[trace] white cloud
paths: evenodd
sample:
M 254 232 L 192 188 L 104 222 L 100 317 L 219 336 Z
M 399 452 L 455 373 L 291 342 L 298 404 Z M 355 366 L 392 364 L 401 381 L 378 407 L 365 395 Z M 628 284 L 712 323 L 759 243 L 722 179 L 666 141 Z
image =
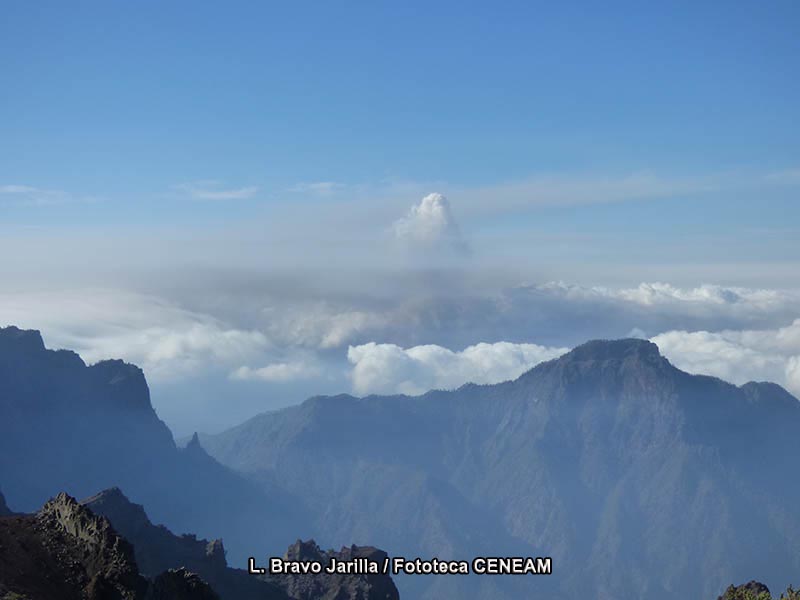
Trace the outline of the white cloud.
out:
M 423 345 L 405 349 L 393 344 L 377 344 L 373 342 L 348 348 L 348 359 L 353 366 L 352 375 L 353 388 L 358 394 L 389 393 L 419 394 L 431 389 L 454 389 L 468 382 L 484 384 L 514 379 L 540 362 L 554 358 L 564 353 L 567 348 L 551 348 L 530 344 L 515 344 L 507 342 L 481 343 L 468 347 L 461 351 L 453 351 L 437 345 Z
M 432 193 L 427 195 L 417 204 L 411 207 L 407 215 L 394 223 L 392 229 L 397 239 L 414 247 L 421 246 L 429 248 L 433 246 L 444 245 L 459 251 L 465 251 L 467 247 L 463 239 L 458 225 L 453 216 L 449 202 L 446 197 L 438 193 Z
M 750 380 L 775 382 L 784 386 L 796 395 L 800 396 L 800 319 L 796 319 L 792 324 L 777 329 L 757 330 L 726 330 L 718 332 L 698 331 L 669 331 L 651 338 L 665 356 L 679 368 L 688 372 L 712 375 L 737 384 L 742 384 Z
M 213 180 L 205 180 L 174 185 L 174 189 L 184 192 L 194 199 L 201 200 L 233 200 L 248 199 L 254 196 L 258 192 L 259 188 L 255 186 L 249 186 L 234 188 L 223 188 L 220 182 Z
M 74 349 L 88 362 L 118 357 L 140 365 L 152 381 L 188 379 L 213 372 L 222 377 L 303 383 L 312 378 L 342 377 L 346 354 L 354 388 L 358 393 L 398 391 L 417 393 L 436 387 L 455 387 L 469 380 L 480 383 L 512 378 L 549 354 L 594 338 L 650 337 L 677 366 L 692 371 L 712 374 L 739 383 L 752 379 L 775 381 L 800 394 L 800 297 L 795 291 L 704 285 L 684 288 L 658 282 L 623 288 L 585 287 L 557 282 L 498 290 L 481 281 L 466 283 L 443 272 L 417 278 L 394 273 L 382 276 L 360 272 L 358 279 L 303 274 L 286 278 L 216 278 L 210 283 L 169 279 L 168 297 L 107 289 L 79 289 L 13 292 L 0 291 L 0 323 L 41 329 L 49 346 Z M 477 344 L 485 339 L 505 339 L 507 344 Z M 456 353 L 447 348 L 467 348 Z M 376 339 L 392 343 L 373 344 Z
M 103 290 L 82 290 L 41 293 L 0 293 L 0 314 L 5 323 L 40 330 L 48 347 L 73 349 L 88 363 L 111 358 L 120 358 L 141 366 L 150 380 L 168 380 L 190 376 L 211 368 L 242 363 L 262 354 L 270 345 L 265 335 L 257 331 L 232 327 L 209 315 L 186 310 L 156 297 L 126 292 Z
M 293 362 L 281 362 L 269 364 L 265 366 L 257 368 L 253 368 L 246 366 L 239 367 L 231 373 L 230 378 L 237 380 L 257 380 L 283 383 L 296 380 L 313 378 L 318 376 L 322 373 L 318 366 L 306 362 L 298 361 Z

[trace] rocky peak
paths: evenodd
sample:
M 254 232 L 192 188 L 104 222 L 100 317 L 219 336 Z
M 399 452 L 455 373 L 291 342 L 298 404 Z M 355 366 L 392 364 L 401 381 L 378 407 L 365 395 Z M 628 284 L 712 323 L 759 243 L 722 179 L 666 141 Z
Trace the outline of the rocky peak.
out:
M 115 487 L 104 491 L 83 501 L 92 511 L 107 518 L 120 533 L 135 545 L 137 562 L 144 575 L 152 576 L 175 566 L 185 566 L 208 577 L 208 574 L 222 572 L 227 566 L 222 540 L 207 541 L 190 534 L 179 536 L 172 534 L 167 528 L 152 523 L 141 505 L 131 502 L 120 489 Z
M 0 598 L 82 598 L 86 600 L 218 600 L 218 596 L 198 576 L 183 570 L 163 572 L 150 582 L 139 573 L 131 544 L 119 535 L 105 517 L 95 515 L 92 510 L 63 492 L 48 501 L 35 515 L 17 515 L 0 520 Z M 111 502 L 124 498 L 119 490 L 111 490 L 104 498 Z
M 289 596 L 296 600 L 399 600 L 399 593 L 390 576 L 381 574 L 357 575 L 328 574 L 324 572 L 318 575 L 308 576 L 289 575 L 273 576 L 273 580 L 284 589 Z M 340 561 L 347 561 L 357 557 L 362 557 L 381 562 L 386 555 L 384 552 L 373 547 L 363 547 L 357 546 L 343 547 L 338 553 L 332 550 L 322 551 L 314 540 L 303 541 L 298 540 L 284 553 L 287 560 L 315 560 L 327 565 L 333 557 Z
M 767 586 L 760 582 L 753 580 L 738 586 L 732 585 L 728 587 L 723 595 L 718 597 L 718 600 L 747 600 L 751 599 L 755 600 L 760 598 L 763 593 L 767 598 L 771 598 L 770 592 Z
M 219 596 L 215 593 L 213 589 L 196 574 L 188 571 L 184 568 L 171 569 L 156 577 L 146 600 L 219 600 Z
M 8 507 L 6 504 L 5 498 L 0 490 L 0 516 L 4 516 L 12 514 L 12 512 Z
M 102 517 L 95 516 L 93 512 L 78 502 L 66 493 L 62 492 L 45 504 L 37 515 L 37 519 L 43 528 L 54 531 L 59 530 L 66 534 L 75 538 L 91 552 L 98 554 L 110 553 L 113 557 L 113 561 L 120 564 L 133 562 L 133 551 L 130 545 L 124 539 L 120 538 L 112 528 L 108 520 Z
M 635 338 L 627 338 L 616 340 L 593 340 L 580 345 L 561 357 L 558 361 L 582 362 L 586 361 L 609 362 L 619 362 L 624 361 L 651 364 L 667 360 L 662 357 L 656 344 L 647 340 Z
M 0 328 L 0 352 L 12 351 L 18 353 L 20 352 L 28 354 L 42 352 L 46 349 L 40 332 L 36 330 L 27 330 L 21 329 L 15 326 Z

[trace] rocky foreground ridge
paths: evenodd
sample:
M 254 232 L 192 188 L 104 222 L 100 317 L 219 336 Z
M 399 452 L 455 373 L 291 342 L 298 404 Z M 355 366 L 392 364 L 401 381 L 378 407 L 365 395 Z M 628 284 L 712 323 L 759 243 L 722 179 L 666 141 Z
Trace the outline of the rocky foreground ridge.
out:
M 764 584 L 754 580 L 738 586 L 730 585 L 721 597 L 720 595 L 717 600 L 774 600 L 800 600 L 800 591 L 795 591 L 791 585 L 783 594 L 773 597 L 768 587 Z
M 398 592 L 389 575 L 285 575 L 276 580 L 255 577 L 242 570 L 228 567 L 222 540 L 206 541 L 191 535 L 176 536 L 164 527 L 152 524 L 141 506 L 130 502 L 119 489 L 113 488 L 81 502 L 64 493 L 50 500 L 37 513 L 12 515 L 0 498 L 0 534 L 0 600 L 313 600 L 399 600 Z M 296 542 L 284 556 L 290 559 L 309 548 L 322 555 L 315 542 Z M 344 557 L 381 552 L 373 548 L 352 547 L 326 556 Z

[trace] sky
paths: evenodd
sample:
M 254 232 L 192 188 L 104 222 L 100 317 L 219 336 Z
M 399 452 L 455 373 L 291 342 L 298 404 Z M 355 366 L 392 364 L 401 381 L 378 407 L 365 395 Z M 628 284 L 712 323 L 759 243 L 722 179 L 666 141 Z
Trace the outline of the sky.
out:
M 797 2 L 503 3 L 31 2 L 6 0 L 0 11 L 0 322 L 41 329 L 49 346 L 75 348 L 87 362 L 118 356 L 144 367 L 157 411 L 178 435 L 219 429 L 317 393 L 419 393 L 432 387 L 455 387 L 469 380 L 501 382 L 592 337 L 647 336 L 679 367 L 743 382 L 748 378 L 776 381 L 800 395 L 800 77 L 800 6 Z

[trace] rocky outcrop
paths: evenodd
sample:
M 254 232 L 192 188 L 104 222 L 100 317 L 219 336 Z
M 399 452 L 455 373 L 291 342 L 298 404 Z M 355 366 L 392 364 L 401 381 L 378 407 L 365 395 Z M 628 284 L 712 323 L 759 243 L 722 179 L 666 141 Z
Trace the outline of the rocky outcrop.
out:
M 218 596 L 200 577 L 183 569 L 166 571 L 150 581 L 139 572 L 131 544 L 117 533 L 107 519 L 97 515 L 64 492 L 46 503 L 36 514 L 10 516 L 0 519 L 0 598 L 19 598 L 71 600 L 218 600 Z
M 319 599 L 354 600 L 397 600 L 398 592 L 390 576 L 355 574 L 333 575 L 296 575 L 255 577 L 240 569 L 231 568 L 227 564 L 222 540 L 209 541 L 190 535 L 177 536 L 161 525 L 154 525 L 147 516 L 143 507 L 128 500 L 119 488 L 112 488 L 82 501 L 94 512 L 107 518 L 118 532 L 133 543 L 136 560 L 143 574 L 153 577 L 160 572 L 183 568 L 196 573 L 214 589 L 223 600 L 315 600 Z M 332 551 L 324 552 L 312 541 L 298 542 L 289 547 L 285 555 L 289 560 L 318 560 L 326 563 L 334 556 L 340 560 L 349 560 L 356 557 L 364 557 L 381 562 L 386 554 L 377 548 L 352 546 L 337 553 Z
M 399 594 L 390 576 L 380 574 L 360 575 L 323 573 L 315 575 L 293 575 L 289 574 L 274 576 L 274 580 L 282 586 L 293 599 L 300 600 L 399 600 Z M 340 561 L 350 561 L 355 558 L 364 558 L 381 563 L 387 557 L 386 553 L 373 547 L 344 547 L 338 553 L 332 550 L 322 551 L 313 540 L 303 542 L 298 540 L 286 551 L 285 558 L 289 560 L 318 561 L 327 566 L 333 557 Z
M 97 517 L 66 494 L 61 494 L 48 502 L 37 514 L 6 517 L 0 521 L 0 596 L 14 593 L 33 598 L 51 598 L 101 600 L 109 599 L 138 600 L 145 597 L 149 584 L 138 572 L 130 544 L 115 533 L 107 520 Z
M 227 567 L 222 540 L 207 541 L 190 534 L 179 536 L 173 535 L 165 526 L 152 524 L 143 507 L 130 501 L 119 488 L 115 487 L 83 500 L 82 503 L 95 513 L 108 519 L 117 531 L 134 545 L 137 563 L 142 573 L 149 576 L 153 576 L 166 570 L 178 566 L 186 567 L 193 572 L 206 574 L 220 572 Z
M 720 595 L 717 600 L 770 600 L 771 596 L 769 588 L 761 582 L 753 580 L 744 584 L 737 586 L 730 585 L 721 597 Z
M 4 496 L 3 495 L 1 491 L 0 493 L 0 516 L 4 516 L 11 515 L 12 511 L 10 510 L 6 504 Z
M 171 569 L 156 577 L 146 600 L 220 600 L 219 596 L 215 593 L 213 589 L 196 574 L 183 568 L 179 569 Z
M 142 506 L 131 502 L 118 487 L 104 491 L 83 501 L 92 511 L 107 518 L 118 532 L 133 544 L 137 563 L 145 576 L 154 577 L 161 572 L 182 568 L 197 574 L 213 588 L 223 600 L 287 600 L 286 594 L 275 583 L 260 580 L 240 569 L 230 568 L 227 564 L 223 542 L 219 539 L 210 541 L 198 538 L 193 534 L 176 535 L 162 525 L 156 525 L 151 522 Z

